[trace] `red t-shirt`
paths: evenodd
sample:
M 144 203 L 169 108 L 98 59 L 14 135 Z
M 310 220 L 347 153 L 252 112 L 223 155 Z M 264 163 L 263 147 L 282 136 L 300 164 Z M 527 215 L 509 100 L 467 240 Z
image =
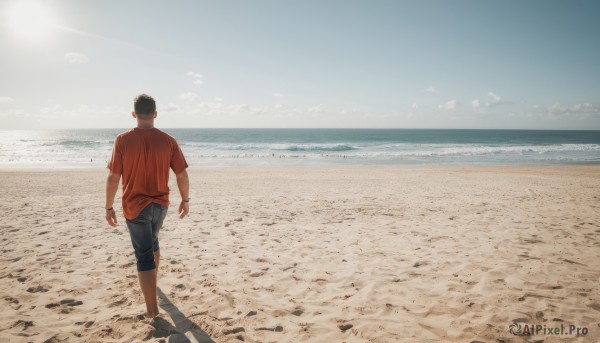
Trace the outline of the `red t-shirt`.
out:
M 176 140 L 165 132 L 155 128 L 146 129 L 134 128 L 117 136 L 115 140 L 111 158 L 107 167 L 112 173 L 122 174 L 122 205 L 125 218 L 131 220 L 137 217 L 142 210 L 150 203 L 154 202 L 165 206 L 169 206 L 169 189 L 168 184 L 170 168 L 177 174 L 185 170 L 188 165 Z

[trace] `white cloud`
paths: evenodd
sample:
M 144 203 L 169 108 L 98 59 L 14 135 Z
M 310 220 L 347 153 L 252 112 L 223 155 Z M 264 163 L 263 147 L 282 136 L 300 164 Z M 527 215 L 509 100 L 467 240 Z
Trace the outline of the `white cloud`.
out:
M 411 107 L 413 109 L 418 109 L 418 104 L 417 103 L 413 103 Z
M 159 110 L 161 111 L 168 112 L 172 112 L 178 110 L 178 106 L 175 104 L 171 102 L 166 105 L 159 106 Z
M 323 105 L 319 104 L 318 105 L 310 106 L 312 107 L 308 108 L 307 112 L 313 114 L 320 113 L 324 111 L 325 109 Z
M 427 87 L 424 91 L 431 93 L 435 93 L 439 92 L 432 86 L 428 86 L 430 87 Z
M 214 100 L 218 102 L 222 102 L 224 99 L 221 97 L 215 97 Z
M 12 108 L 14 109 L 8 109 L 5 111 L 1 111 L 0 114 L 0 118 L 11 118 L 11 117 L 15 118 L 22 117 L 28 117 L 29 115 L 25 110 L 21 109 L 16 109 Z M 1 124 L 0 122 L 0 128 L 5 128 L 5 126 L 6 122 L 2 122 Z
M 507 104 L 509 103 L 505 101 L 502 101 L 502 98 L 498 95 L 490 91 L 486 95 L 491 99 L 490 102 L 485 102 L 483 103 L 478 99 L 473 100 L 471 104 L 473 108 L 478 109 L 483 109 L 491 107 L 496 105 Z
M 86 64 L 89 62 L 89 58 L 85 55 L 81 53 L 75 52 L 69 52 L 64 55 L 64 56 L 68 63 L 75 64 Z
M 200 74 L 192 71 L 188 71 L 190 72 L 187 72 L 187 75 L 193 78 L 193 79 L 192 83 L 195 84 L 200 85 L 204 83 L 204 82 L 201 78 L 204 76 Z
M 191 71 L 187 73 L 187 75 L 195 78 L 201 78 L 202 76 L 201 74 L 193 72 L 194 71 Z
M 458 106 L 458 101 L 456 100 L 449 100 L 451 101 L 447 101 L 444 105 L 444 108 L 449 110 L 453 110 L 457 108 Z
M 277 97 L 281 97 L 284 95 L 281 93 L 273 93 L 273 96 Z
M 552 105 L 547 108 L 548 112 L 552 113 L 553 114 L 563 114 L 567 112 L 567 108 L 562 105 L 558 103 Z
M 0 98 L 0 104 L 5 104 L 14 102 L 14 99 L 9 97 L 3 96 L 1 97 Z
M 592 105 L 593 104 L 588 103 L 584 103 L 582 104 L 577 104 L 573 106 L 572 106 L 571 110 L 574 112 L 579 113 L 598 113 L 600 112 L 600 108 Z
M 491 102 L 492 104 L 496 104 L 500 103 L 501 99 L 501 97 L 490 91 L 489 93 L 488 91 L 488 96 L 492 99 Z
M 178 97 L 182 100 L 192 102 L 197 98 L 197 94 L 193 92 L 185 92 L 187 93 L 183 93 Z
M 570 107 L 565 106 L 559 103 L 554 104 L 544 109 L 546 111 L 551 114 L 556 115 L 581 114 L 591 114 L 600 113 L 600 108 L 593 105 L 589 103 L 584 103 L 576 104 Z M 535 109 L 540 109 L 539 105 L 537 108 L 534 106 Z

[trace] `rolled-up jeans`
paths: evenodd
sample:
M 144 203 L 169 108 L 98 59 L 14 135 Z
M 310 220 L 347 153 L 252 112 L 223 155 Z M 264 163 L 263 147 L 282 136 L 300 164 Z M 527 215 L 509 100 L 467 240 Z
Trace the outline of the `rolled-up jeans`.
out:
M 167 213 L 168 207 L 155 203 L 149 203 L 135 219 L 126 221 L 137 263 L 137 271 L 146 271 L 155 269 L 154 252 L 159 250 L 159 244 L 158 235 Z

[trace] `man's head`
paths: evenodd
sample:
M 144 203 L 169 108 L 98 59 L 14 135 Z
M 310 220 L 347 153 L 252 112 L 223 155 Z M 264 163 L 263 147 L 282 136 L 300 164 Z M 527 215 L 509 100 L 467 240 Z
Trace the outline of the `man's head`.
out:
M 157 113 L 156 110 L 156 104 L 154 99 L 150 96 L 146 94 L 139 94 L 134 100 L 134 117 L 142 120 L 146 120 L 155 118 Z

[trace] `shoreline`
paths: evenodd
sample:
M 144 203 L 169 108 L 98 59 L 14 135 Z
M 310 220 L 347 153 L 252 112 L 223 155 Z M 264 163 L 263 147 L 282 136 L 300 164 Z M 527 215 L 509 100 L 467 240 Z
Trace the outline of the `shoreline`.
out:
M 300 165 L 289 166 L 281 165 L 259 166 L 191 166 L 186 169 L 190 171 L 241 170 L 294 170 L 298 169 L 303 170 L 317 170 L 321 169 L 326 170 L 336 169 L 345 170 L 353 170 L 372 169 L 391 170 L 396 169 L 401 170 L 405 169 L 410 170 L 420 169 L 425 170 L 429 169 L 438 170 L 442 170 L 446 169 L 450 170 L 467 169 L 481 170 L 492 169 L 506 170 L 517 169 L 587 169 L 600 171 L 600 164 L 559 164 L 555 165 L 541 164 L 521 164 L 517 165 L 513 164 L 496 164 L 492 165 L 482 164 L 455 164 L 451 165 L 445 164 L 407 164 L 405 165 Z M 10 168 L 0 167 L 0 173 L 21 172 L 78 172 L 76 171 L 90 172 L 107 171 L 107 167 L 67 167 L 53 168 L 31 167 L 33 168 L 24 167 Z

